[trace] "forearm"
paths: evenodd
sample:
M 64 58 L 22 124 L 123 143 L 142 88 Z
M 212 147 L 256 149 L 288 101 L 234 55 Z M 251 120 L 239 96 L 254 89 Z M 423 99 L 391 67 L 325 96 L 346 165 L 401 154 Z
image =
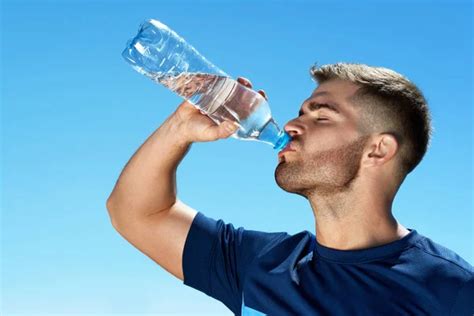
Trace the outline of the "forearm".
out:
M 107 202 L 107 208 L 113 221 L 117 222 L 130 220 L 134 218 L 142 217 L 152 213 L 170 208 L 176 201 L 176 171 L 179 164 L 190 148 L 192 142 L 186 141 L 180 131 L 180 122 L 172 115 L 147 139 L 127 163 L 120 176 Z

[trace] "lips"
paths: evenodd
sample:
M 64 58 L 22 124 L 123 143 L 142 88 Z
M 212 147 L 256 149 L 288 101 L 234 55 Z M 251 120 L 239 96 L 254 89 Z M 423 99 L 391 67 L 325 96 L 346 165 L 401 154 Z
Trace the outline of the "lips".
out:
M 297 151 L 292 147 L 291 142 L 285 147 L 285 148 L 278 153 L 278 155 L 280 155 L 286 152 L 293 151 Z

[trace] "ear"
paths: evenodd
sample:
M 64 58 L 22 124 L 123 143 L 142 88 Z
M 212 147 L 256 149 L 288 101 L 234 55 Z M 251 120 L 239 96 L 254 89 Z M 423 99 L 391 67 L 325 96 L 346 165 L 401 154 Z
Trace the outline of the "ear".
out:
M 362 158 L 362 165 L 367 166 L 379 166 L 388 162 L 394 157 L 398 150 L 399 145 L 395 137 L 391 134 L 384 133 L 375 136 L 369 141 L 366 149 Z

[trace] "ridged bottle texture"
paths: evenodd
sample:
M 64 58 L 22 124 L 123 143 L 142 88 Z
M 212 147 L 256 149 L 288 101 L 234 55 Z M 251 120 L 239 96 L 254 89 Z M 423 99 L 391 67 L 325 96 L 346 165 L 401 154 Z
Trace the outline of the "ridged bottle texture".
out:
M 181 37 L 168 27 L 159 21 L 151 19 L 142 23 L 136 36 L 128 42 L 122 55 L 132 66 L 135 70 L 171 90 L 194 105 L 204 114 L 210 117 L 217 125 L 228 119 L 239 124 L 239 129 L 231 136 L 238 139 L 260 141 L 271 145 L 278 150 L 284 148 L 291 139 L 289 135 L 284 130 L 280 129 L 272 117 L 269 105 L 263 96 L 239 83 L 211 63 Z

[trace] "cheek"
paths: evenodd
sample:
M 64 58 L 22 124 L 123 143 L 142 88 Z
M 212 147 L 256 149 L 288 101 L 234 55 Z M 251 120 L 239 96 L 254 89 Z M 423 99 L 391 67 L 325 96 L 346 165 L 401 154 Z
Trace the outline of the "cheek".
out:
M 347 136 L 342 133 L 334 132 L 320 132 L 314 134 L 306 141 L 305 146 L 305 152 L 311 153 L 323 151 L 335 148 L 343 144 L 344 144 L 345 140 Z
M 329 126 L 325 127 L 321 126 L 308 131 L 308 137 L 305 143 L 305 152 L 309 152 L 322 151 L 336 148 L 344 145 L 351 141 L 356 139 L 359 135 L 355 129 L 350 126 Z

